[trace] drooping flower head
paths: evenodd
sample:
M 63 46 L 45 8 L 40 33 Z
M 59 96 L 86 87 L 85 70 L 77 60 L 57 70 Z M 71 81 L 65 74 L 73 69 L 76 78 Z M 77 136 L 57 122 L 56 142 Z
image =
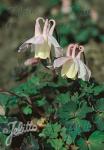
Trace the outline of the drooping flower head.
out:
M 80 78 L 84 80 L 87 80 L 88 81 L 91 75 L 91 73 L 87 66 L 85 65 L 81 59 L 81 55 L 84 51 L 84 47 L 77 44 L 70 44 L 68 47 L 66 54 L 66 57 L 61 57 L 55 60 L 54 63 L 54 68 L 56 68 L 62 66 L 61 75 L 61 76 L 66 77 L 73 79 L 76 79 L 77 75 L 78 77 L 79 78 Z
M 50 53 L 52 49 L 52 45 L 53 45 L 55 53 L 55 57 L 59 57 L 62 56 L 62 50 L 56 39 L 53 37 L 53 33 L 55 28 L 56 22 L 55 24 L 55 20 L 52 19 L 50 20 L 39 17 L 39 18 L 36 19 L 35 28 L 35 32 L 33 37 L 22 44 L 19 49 L 18 52 L 21 52 L 23 49 L 28 48 L 31 46 L 35 51 L 35 56 L 33 57 L 37 58 L 44 59 L 50 58 Z M 40 23 L 41 20 L 43 23 L 43 28 L 41 28 Z

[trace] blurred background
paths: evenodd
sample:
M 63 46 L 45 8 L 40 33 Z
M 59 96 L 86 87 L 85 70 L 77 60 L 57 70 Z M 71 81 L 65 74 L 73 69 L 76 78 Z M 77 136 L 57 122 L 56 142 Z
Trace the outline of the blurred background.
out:
M 0 0 L 0 88 L 11 88 L 17 85 L 27 77 L 35 68 L 28 68 L 23 65 L 24 58 L 29 56 L 30 54 L 27 53 L 23 54 L 17 53 L 18 47 L 27 39 L 33 36 L 35 19 L 40 16 L 51 18 L 55 19 L 57 23 L 57 32 L 59 36 L 59 42 L 62 47 L 67 47 L 71 43 L 79 43 L 85 45 L 85 52 L 87 63 L 92 72 L 92 75 L 97 82 L 102 83 L 104 82 L 104 16 L 103 18 L 104 10 L 104 1 L 100 0 L 44 0 Z

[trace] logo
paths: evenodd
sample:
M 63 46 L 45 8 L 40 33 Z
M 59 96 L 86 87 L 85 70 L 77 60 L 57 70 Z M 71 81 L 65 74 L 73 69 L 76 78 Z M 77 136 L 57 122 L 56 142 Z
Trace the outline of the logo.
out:
M 12 142 L 13 137 L 15 137 L 28 132 L 36 132 L 38 130 L 37 125 L 34 125 L 30 122 L 26 122 L 28 123 L 24 124 L 21 122 L 13 121 L 15 122 L 12 122 L 8 123 L 8 127 L 9 127 L 10 131 L 9 135 L 7 136 L 5 144 L 7 145 L 5 146 L 9 146 Z M 7 134 L 9 132 L 7 127 L 6 129 L 5 127 L 3 130 L 4 135 L 5 134 Z

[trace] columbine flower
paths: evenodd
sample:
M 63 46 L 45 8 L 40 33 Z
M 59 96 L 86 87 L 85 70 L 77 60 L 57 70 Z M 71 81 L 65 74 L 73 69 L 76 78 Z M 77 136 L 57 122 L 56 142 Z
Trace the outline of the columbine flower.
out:
M 22 44 L 19 49 L 18 52 L 21 52 L 23 49 L 28 48 L 31 46 L 32 46 L 32 47 L 35 51 L 35 56 L 33 57 L 38 58 L 45 59 L 50 58 L 50 53 L 52 48 L 51 48 L 53 44 L 55 51 L 55 57 L 59 57 L 63 55 L 62 54 L 61 48 L 56 39 L 52 36 L 54 31 L 55 25 L 56 25 L 55 21 L 51 19 L 51 20 L 46 19 L 45 21 L 44 19 L 40 17 L 36 19 L 35 30 L 35 35 L 33 37 Z M 40 21 L 41 19 L 44 25 L 43 28 L 43 31 L 41 30 Z
M 73 79 L 75 79 L 78 74 L 78 78 L 80 78 L 84 80 L 89 80 L 89 79 L 91 75 L 91 73 L 87 66 L 83 63 L 80 57 L 81 57 L 81 53 L 84 51 L 84 47 L 82 46 L 77 45 L 79 44 L 73 44 L 69 45 L 66 55 L 66 57 L 61 57 L 55 60 L 54 63 L 54 68 L 62 66 L 61 74 L 63 77 L 67 77 Z

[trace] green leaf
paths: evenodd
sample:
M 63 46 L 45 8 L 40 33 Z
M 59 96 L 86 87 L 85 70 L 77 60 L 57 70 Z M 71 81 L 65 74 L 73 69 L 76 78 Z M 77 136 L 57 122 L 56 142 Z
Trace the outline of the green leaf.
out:
M 79 139 L 77 143 L 80 148 L 80 150 L 103 150 L 104 148 L 104 132 L 96 131 L 94 132 L 90 135 L 90 136 L 88 140 L 83 140 L 85 139 L 80 138 L 80 141 Z
M 69 93 L 65 93 L 63 94 L 64 93 L 60 94 L 56 97 L 56 100 L 58 103 L 65 104 L 70 101 L 70 98 Z
M 95 108 L 99 111 L 103 112 L 104 110 L 104 98 L 100 98 L 102 99 L 98 99 L 96 102 Z
M 97 113 L 94 117 L 94 121 L 96 125 L 99 130 L 104 131 L 104 112 L 102 113 Z
M 11 90 L 14 92 L 21 95 L 24 94 L 29 95 L 33 95 L 38 93 L 38 89 L 40 86 L 40 81 L 38 77 L 36 77 L 32 76 L 31 78 L 26 81 L 28 82 L 23 83 L 17 87 Z
M 81 94 L 80 95 L 81 97 L 86 96 L 86 97 L 92 95 L 94 92 L 94 84 L 88 84 L 87 82 L 80 80 L 80 83 L 79 81 L 81 88 L 80 86 Z
M 23 93 L 28 95 L 32 95 L 37 93 L 38 92 L 36 87 L 32 84 L 28 84 L 27 82 L 25 83 L 24 83 L 18 86 L 17 88 L 11 90 L 14 92 L 18 94 L 18 93 L 21 94 Z
M 78 92 L 75 92 L 74 95 L 71 96 L 71 101 L 78 102 L 80 98 Z
M 8 123 L 8 118 L 3 116 L 0 116 L 0 123 Z
M 72 137 L 73 135 L 76 136 L 81 134 L 81 133 L 90 131 L 91 127 L 91 126 L 90 122 L 84 119 L 80 119 L 77 118 L 73 119 L 72 119 L 67 123 L 66 128 L 68 128 L 68 130 Z
M 27 82 L 29 86 L 29 83 L 31 86 L 32 84 L 36 86 L 40 85 L 40 81 L 38 77 L 34 76 L 33 75 L 30 79 L 29 78 Z
M 55 150 L 64 150 L 63 147 L 64 149 L 63 145 L 64 147 L 64 143 L 62 139 L 49 139 L 47 142 L 51 144 L 51 145 L 54 149 Z
M 44 129 L 43 129 L 42 133 L 38 134 L 41 136 L 39 137 L 44 137 L 47 138 L 45 137 L 53 138 L 57 138 L 58 135 L 60 131 L 61 127 L 61 125 L 57 123 L 53 124 L 48 123 Z
M 87 140 L 85 140 L 82 138 L 80 138 L 77 142 L 78 147 L 79 145 L 80 150 L 89 150 L 88 147 Z
M 0 94 L 0 104 L 3 106 L 5 106 L 8 101 L 10 97 L 10 96 L 4 94 Z
M 58 78 L 58 82 L 56 84 L 58 87 L 63 86 L 65 86 L 69 85 L 69 84 L 66 79 L 65 79 L 60 76 Z
M 104 84 L 96 86 L 93 88 L 94 93 L 93 91 L 94 95 L 99 95 L 99 94 L 104 92 Z
M 7 109 L 12 110 L 14 108 L 18 107 L 18 103 L 20 100 L 18 97 L 14 96 L 10 96 L 8 100 L 8 101 L 5 106 L 6 108 Z
M 73 101 L 71 101 L 67 104 L 63 105 L 63 107 L 61 107 L 58 111 L 58 115 L 59 117 L 63 122 L 66 121 L 70 120 L 72 118 L 85 118 L 87 114 L 87 113 L 92 112 L 92 109 L 89 107 L 88 107 L 86 102 L 82 103 L 82 105 L 78 107 L 77 103 Z
M 36 101 L 36 104 L 40 107 L 45 105 L 46 103 L 47 105 L 47 102 L 45 98 L 44 97 L 41 99 Z
M 32 113 L 32 108 L 29 106 L 24 106 L 22 109 L 23 113 L 26 115 L 31 115 Z
M 88 144 L 89 150 L 103 150 L 104 148 L 104 132 L 96 131 L 94 132 L 93 132 L 90 136 L 88 140 Z
M 74 102 L 71 101 L 67 104 L 63 105 L 63 107 L 61 107 L 58 111 L 58 115 L 62 122 L 68 121 L 70 119 L 74 117 L 75 117 L 75 113 L 77 109 L 77 104 Z
M 64 126 L 61 130 L 60 136 L 61 134 L 62 137 L 64 142 L 66 142 L 66 144 L 70 145 L 72 143 L 72 139 L 69 133 L 67 133 L 67 130 Z
M 76 118 L 72 119 L 71 119 L 67 121 L 63 121 L 62 124 L 63 125 L 66 127 L 68 134 L 71 136 L 73 143 L 77 135 L 81 135 L 81 133 L 90 131 L 91 127 L 91 123 L 87 120 L 83 119 Z
M 83 102 L 82 105 L 83 106 L 80 106 L 78 110 L 76 112 L 76 116 L 79 118 L 85 118 L 87 116 L 85 115 L 93 111 L 91 107 L 88 107 L 87 102 Z

